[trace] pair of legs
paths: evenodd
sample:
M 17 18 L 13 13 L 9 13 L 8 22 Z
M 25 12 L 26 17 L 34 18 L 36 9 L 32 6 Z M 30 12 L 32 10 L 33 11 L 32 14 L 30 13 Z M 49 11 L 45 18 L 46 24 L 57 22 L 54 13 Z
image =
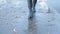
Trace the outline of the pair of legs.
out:
M 28 4 L 29 12 L 29 18 L 32 18 L 33 17 L 33 13 L 37 12 L 36 11 L 35 8 L 37 0 L 28 0 Z

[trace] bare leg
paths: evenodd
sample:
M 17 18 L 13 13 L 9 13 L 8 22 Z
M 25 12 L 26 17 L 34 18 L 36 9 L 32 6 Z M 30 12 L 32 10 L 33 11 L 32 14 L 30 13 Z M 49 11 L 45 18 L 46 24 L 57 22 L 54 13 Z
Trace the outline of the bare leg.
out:
M 37 12 L 36 11 L 35 8 L 37 0 L 28 0 L 28 7 L 30 12 L 29 13 L 29 17 L 32 18 L 33 17 L 33 13 Z
M 32 0 L 28 0 L 28 7 L 30 11 L 32 8 Z
M 29 12 L 29 18 L 32 18 L 33 17 L 32 6 L 32 0 L 28 0 L 28 4 Z
M 35 8 L 37 1 L 38 0 L 33 0 L 33 4 L 32 2 L 33 7 L 34 8 L 32 8 L 34 12 L 36 12 Z

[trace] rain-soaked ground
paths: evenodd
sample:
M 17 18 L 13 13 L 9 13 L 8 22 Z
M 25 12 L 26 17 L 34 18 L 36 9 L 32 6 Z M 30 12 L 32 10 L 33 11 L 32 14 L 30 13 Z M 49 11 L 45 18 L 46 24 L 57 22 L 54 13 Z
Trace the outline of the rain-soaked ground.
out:
M 0 3 L 0 34 L 60 34 L 60 15 L 58 11 L 60 10 L 58 9 L 57 11 L 56 7 L 58 6 L 59 7 L 58 5 L 55 5 L 55 3 L 52 2 L 56 0 L 47 0 L 49 1 L 45 0 L 47 1 L 42 1 L 38 0 L 37 2 L 36 9 L 36 15 L 35 13 L 34 18 L 30 19 L 28 19 L 29 13 L 29 12 L 27 4 L 27 0 L 12 0 L 8 1 L 10 0 L 6 1 L 5 0 L 3 1 L 1 0 Z M 58 4 L 58 1 L 60 0 L 57 0 L 56 3 Z M 11 1 L 13 2 L 10 2 Z M 51 6 L 51 4 L 52 4 L 52 5 Z M 53 5 L 53 4 L 54 4 L 54 5 Z

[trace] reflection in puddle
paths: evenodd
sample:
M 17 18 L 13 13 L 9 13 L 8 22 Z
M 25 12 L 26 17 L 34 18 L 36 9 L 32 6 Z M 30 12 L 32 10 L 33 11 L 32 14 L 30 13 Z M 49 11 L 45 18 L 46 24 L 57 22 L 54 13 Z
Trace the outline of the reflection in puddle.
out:
M 28 19 L 29 24 L 28 25 L 28 34 L 37 34 L 37 30 L 36 23 L 36 18 L 34 17 L 30 19 Z

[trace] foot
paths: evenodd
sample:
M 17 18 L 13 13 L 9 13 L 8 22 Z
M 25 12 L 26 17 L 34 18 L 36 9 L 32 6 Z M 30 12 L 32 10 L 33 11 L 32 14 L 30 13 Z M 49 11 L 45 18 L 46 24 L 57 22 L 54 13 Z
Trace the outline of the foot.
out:
M 32 8 L 33 13 L 37 13 L 36 12 L 35 8 Z
M 32 19 L 34 17 L 30 16 L 29 17 L 28 19 Z
M 36 13 L 35 9 L 33 12 Z

